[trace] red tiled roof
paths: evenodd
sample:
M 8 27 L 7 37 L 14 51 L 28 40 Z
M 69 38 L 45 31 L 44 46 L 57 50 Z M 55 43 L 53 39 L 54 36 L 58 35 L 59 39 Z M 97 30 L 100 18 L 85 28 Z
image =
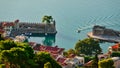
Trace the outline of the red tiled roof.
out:
M 37 43 L 34 42 L 29 42 L 29 45 L 33 46 Z
M 34 50 L 43 51 L 49 52 L 53 58 L 57 60 L 57 62 L 59 62 L 62 66 L 66 66 L 67 65 L 64 61 L 66 60 L 66 58 L 60 57 L 58 57 L 60 53 L 65 49 L 63 48 L 59 48 L 56 46 L 54 47 L 41 45 L 39 46 L 37 46 L 33 47 Z M 32 41 L 31 44 L 33 44 Z
M 40 51 L 40 47 L 38 46 L 37 46 L 32 49 Z
M 3 21 L 2 26 L 14 26 L 14 23 L 12 22 L 4 22 Z
M 119 47 L 119 43 L 116 44 L 110 47 L 112 47 L 112 49 L 118 49 Z
M 65 63 L 63 62 L 67 59 L 65 58 L 59 58 L 58 57 L 57 62 L 61 63 Z
M 4 33 L 4 30 L 0 29 L 0 33 Z
M 66 66 L 67 64 L 66 63 L 62 63 L 62 66 Z
M 45 46 L 41 45 L 40 47 L 39 45 L 40 51 L 47 51 L 51 53 L 58 54 L 56 53 L 61 53 L 64 49 L 65 48 L 60 48 L 48 46 Z
M 54 59 L 57 59 L 56 61 L 61 64 L 62 66 L 66 66 L 67 65 L 66 62 L 65 62 L 66 58 L 60 57 L 58 58 L 59 55 L 58 54 L 51 54 Z M 57 58 L 58 58 L 58 59 Z
M 55 60 L 58 56 L 58 54 L 51 54 L 51 55 Z

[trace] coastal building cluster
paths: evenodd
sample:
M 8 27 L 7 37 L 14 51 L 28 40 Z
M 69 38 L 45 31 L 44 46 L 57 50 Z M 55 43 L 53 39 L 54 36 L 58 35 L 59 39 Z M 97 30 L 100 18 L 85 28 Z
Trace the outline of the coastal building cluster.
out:
M 49 35 L 53 35 L 53 36 L 57 33 L 55 25 L 55 21 L 53 21 L 53 23 L 46 24 L 42 23 L 33 23 L 19 22 L 19 20 L 15 20 L 14 22 L 0 22 L 0 35 L 6 38 L 12 39 L 13 41 L 18 42 L 25 42 L 28 38 L 25 36 L 39 36 L 44 35 L 42 36 Z M 80 57 L 75 55 L 72 55 L 70 58 L 64 57 L 63 53 L 65 49 L 64 48 L 60 48 L 57 46 L 51 47 L 53 46 L 47 46 L 35 43 L 36 42 L 29 42 L 30 46 L 33 48 L 34 52 L 35 53 L 41 51 L 49 52 L 54 59 L 64 68 L 73 68 L 79 65 L 83 65 L 84 63 L 84 57 Z
M 36 42 L 29 42 L 29 43 L 34 50 L 35 53 L 41 51 L 49 52 L 54 59 L 59 63 L 60 63 L 63 68 L 75 68 L 77 66 L 82 66 L 84 63 L 84 57 L 80 57 L 75 55 L 73 55 L 70 57 L 69 58 L 65 57 L 64 57 L 63 53 L 65 49 L 64 48 L 60 48 L 57 46 L 51 47 L 53 46 L 47 46 L 35 43 Z
M 55 23 L 55 21 L 53 21 L 53 23 L 46 24 L 42 23 L 31 23 L 19 22 L 19 20 L 15 20 L 14 22 L 0 22 L 0 36 L 2 36 L 7 38 L 8 37 L 16 42 L 26 42 L 27 38 L 26 36 L 37 36 L 44 35 L 42 36 L 49 35 L 55 35 L 57 33 Z M 57 46 L 48 46 L 41 44 L 39 44 L 35 42 L 28 42 L 31 47 L 33 48 L 35 54 L 36 53 L 40 51 L 49 52 L 52 57 L 63 67 L 61 68 L 74 68 L 78 66 L 85 66 L 83 67 L 88 68 L 92 66 L 92 64 L 93 60 L 88 61 L 90 62 L 85 63 L 85 58 L 83 57 L 72 54 L 71 53 L 70 57 L 65 57 L 63 54 L 64 50 L 65 50 L 64 48 L 60 48 L 56 45 Z M 89 37 L 93 37 L 92 38 L 101 40 L 105 41 L 114 42 L 118 42 L 115 45 L 111 46 L 108 48 L 108 52 L 104 54 L 98 54 L 98 56 L 97 56 L 99 60 L 110 58 L 114 61 L 114 64 L 115 68 L 120 68 L 120 57 L 111 57 L 111 55 L 113 52 L 117 52 L 120 51 L 120 32 L 118 31 L 117 31 L 110 29 L 106 29 L 106 28 L 102 26 L 97 25 L 93 27 L 93 31 L 89 33 L 88 34 Z

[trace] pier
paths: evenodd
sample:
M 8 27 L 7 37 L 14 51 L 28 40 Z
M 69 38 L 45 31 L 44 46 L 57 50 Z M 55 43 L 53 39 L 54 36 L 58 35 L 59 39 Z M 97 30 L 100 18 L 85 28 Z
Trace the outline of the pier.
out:
M 120 32 L 118 31 L 116 31 L 112 29 L 108 29 L 102 26 L 97 26 L 99 25 L 93 27 L 93 31 L 88 33 L 87 36 L 88 34 L 88 38 L 89 37 L 103 41 L 109 42 L 113 42 L 116 43 L 120 42 Z
M 92 34 L 94 33 L 90 32 L 86 35 L 88 35 L 88 37 L 100 40 L 102 41 L 111 42 L 117 43 L 120 42 L 120 37 L 112 36 L 99 35 L 94 35 Z
M 19 20 L 17 20 L 13 22 L 0 22 L 1 23 L 2 23 L 3 30 L 4 30 L 6 35 L 11 37 L 15 37 L 15 36 L 23 34 L 27 36 L 43 36 L 54 35 L 52 36 L 56 35 L 57 31 L 56 30 L 56 22 L 54 21 L 51 23 L 37 23 L 23 22 L 19 22 Z

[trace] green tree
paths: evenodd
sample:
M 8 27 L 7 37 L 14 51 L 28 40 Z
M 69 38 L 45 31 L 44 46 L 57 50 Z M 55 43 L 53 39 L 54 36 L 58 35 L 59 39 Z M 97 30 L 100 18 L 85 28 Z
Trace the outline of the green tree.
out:
M 4 39 L 0 33 L 0 41 L 3 40 L 4 40 Z
M 52 68 L 51 64 L 52 63 L 48 62 L 44 64 L 44 68 Z
M 114 52 L 110 55 L 113 57 L 120 57 L 120 52 L 118 51 L 119 52 Z
M 35 59 L 34 57 L 36 63 L 38 64 L 38 67 L 35 68 L 44 68 L 44 64 L 47 64 L 45 63 L 50 62 L 52 68 L 62 68 L 50 55 L 49 53 L 45 52 L 39 52 L 35 55 Z
M 0 68 L 6 68 L 5 65 L 6 64 L 0 64 Z
M 24 43 L 15 43 L 14 41 L 8 40 L 4 40 L 6 41 L 0 41 L 0 59 L 7 67 L 14 68 L 27 68 L 25 67 L 30 68 L 32 67 L 34 62 L 33 58 L 34 58 L 34 55 L 33 50 L 28 44 Z M 28 61 L 33 61 L 33 62 L 33 63 L 32 63 Z
M 69 55 L 71 54 L 75 54 L 75 50 L 74 49 L 70 49 L 67 51 Z
M 33 49 L 26 43 L 22 43 L 16 42 L 10 40 L 6 40 L 4 41 L 0 41 L 0 62 L 1 66 L 0 64 L 1 67 L 10 68 L 44 68 L 44 66 L 50 67 L 53 68 L 63 68 L 58 64 L 60 63 L 58 63 L 53 59 L 49 53 L 45 52 L 39 52 L 35 54 L 34 53 Z
M 76 53 L 74 49 L 70 49 L 68 50 L 63 52 L 63 55 L 66 57 L 71 57 L 72 55 L 76 55 Z
M 115 68 L 114 65 L 114 63 L 112 59 L 106 59 L 102 60 L 98 62 L 99 68 Z
M 99 59 L 98 58 L 98 54 L 95 54 L 95 59 L 94 57 L 92 65 L 96 68 L 98 68 L 98 63 Z
M 76 52 L 79 54 L 92 55 L 93 53 L 97 54 L 95 53 L 101 53 L 101 49 L 99 45 L 99 42 L 97 41 L 92 38 L 87 38 L 83 40 L 80 40 L 76 43 L 75 48 Z
M 53 20 L 52 16 L 49 16 L 45 15 L 42 19 L 43 24 L 44 22 L 48 24 L 52 22 Z
M 15 44 L 14 41 L 8 40 L 2 41 L 4 40 L 0 41 L 0 51 L 3 50 L 10 50 L 10 48 L 15 47 L 17 46 L 16 42 Z
M 68 52 L 66 51 L 63 52 L 64 57 L 68 57 Z

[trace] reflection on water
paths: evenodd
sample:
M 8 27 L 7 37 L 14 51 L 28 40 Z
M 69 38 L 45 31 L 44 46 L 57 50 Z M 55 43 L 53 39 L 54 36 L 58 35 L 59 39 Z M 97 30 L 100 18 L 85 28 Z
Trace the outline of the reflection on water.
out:
M 55 42 L 55 36 L 45 36 L 45 37 L 42 42 L 44 45 L 52 46 Z
M 50 36 L 45 36 L 33 37 L 31 35 L 28 39 L 29 42 L 34 42 L 45 45 L 50 46 L 55 45 L 56 40 L 56 36 L 52 36 L 54 35 Z

